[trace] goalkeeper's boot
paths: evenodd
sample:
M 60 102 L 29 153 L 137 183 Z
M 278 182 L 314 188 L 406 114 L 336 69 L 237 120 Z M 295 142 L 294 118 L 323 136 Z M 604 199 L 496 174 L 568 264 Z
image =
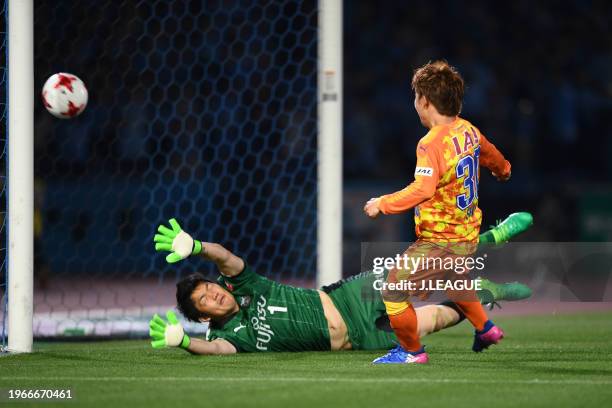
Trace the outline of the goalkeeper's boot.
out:
M 516 301 L 526 299 L 532 296 L 532 291 L 528 286 L 518 282 L 514 282 L 499 284 L 483 278 L 478 277 L 477 280 L 480 281 L 480 285 L 481 289 L 477 292 L 480 300 L 483 305 L 489 305 L 490 310 L 499 301 Z
M 496 326 L 488 319 L 482 331 L 475 330 L 474 342 L 472 349 L 475 352 L 481 352 L 488 347 L 493 344 L 498 344 L 504 336 L 504 332 L 500 328 Z
M 409 352 L 405 350 L 399 345 L 392 349 L 385 355 L 375 359 L 372 363 L 375 364 L 426 364 L 428 361 L 428 356 L 423 347 L 417 352 Z
M 525 231 L 533 225 L 533 216 L 528 212 L 518 212 L 510 214 L 503 222 L 500 222 L 490 230 L 494 238 L 495 244 L 500 244 L 505 243 L 517 235 Z

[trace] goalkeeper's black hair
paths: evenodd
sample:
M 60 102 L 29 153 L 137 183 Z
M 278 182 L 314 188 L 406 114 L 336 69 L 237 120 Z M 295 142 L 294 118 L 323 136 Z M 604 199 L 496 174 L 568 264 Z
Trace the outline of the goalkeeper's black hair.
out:
M 201 318 L 209 317 L 199 311 L 198 311 L 191 297 L 192 294 L 199 284 L 206 282 L 215 283 L 198 273 L 193 273 L 177 283 L 176 297 L 177 303 L 177 309 L 188 321 L 199 322 Z

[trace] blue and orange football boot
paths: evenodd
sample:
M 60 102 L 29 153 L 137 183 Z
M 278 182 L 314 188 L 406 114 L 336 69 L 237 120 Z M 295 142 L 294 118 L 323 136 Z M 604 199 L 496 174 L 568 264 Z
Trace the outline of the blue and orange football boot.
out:
M 416 352 L 409 352 L 403 349 L 401 345 L 397 345 L 394 349 L 390 350 L 386 355 L 377 358 L 371 363 L 376 364 L 426 364 L 428 361 L 428 356 L 424 349 L 424 345 L 420 350 Z

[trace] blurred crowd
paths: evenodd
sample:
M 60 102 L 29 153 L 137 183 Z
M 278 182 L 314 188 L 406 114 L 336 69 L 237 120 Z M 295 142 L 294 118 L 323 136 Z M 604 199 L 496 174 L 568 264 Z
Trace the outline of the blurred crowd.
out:
M 344 38 L 344 102 L 345 252 L 358 256 L 360 241 L 413 239 L 411 214 L 383 222 L 366 220 L 360 210 L 366 200 L 373 196 L 398 190 L 411 181 L 414 169 L 416 143 L 427 131 L 420 123 L 413 106 L 414 96 L 410 86 L 413 70 L 431 60 L 445 59 L 462 73 L 467 84 L 462 116 L 473 122 L 514 164 L 510 183 L 498 184 L 485 170 L 481 176 L 480 204 L 484 215 L 483 229 L 516 210 L 532 211 L 535 218 L 534 228 L 519 239 L 531 241 L 604 241 L 612 239 L 612 206 L 604 204 L 612 201 L 612 123 L 609 119 L 612 115 L 612 34 L 608 24 L 612 19 L 612 3 L 605 1 L 534 2 L 530 1 L 496 2 L 484 1 L 416 0 L 408 2 L 345 2 Z
M 612 5 L 606 1 L 533 2 L 529 1 L 501 2 L 475 1 L 470 2 L 417 0 L 408 2 L 360 2 L 345 4 L 345 159 L 346 179 L 385 178 L 408 170 L 406 164 L 414 162 L 414 144 L 424 132 L 412 107 L 413 95 L 410 88 L 412 70 L 430 60 L 443 58 L 458 68 L 466 80 L 467 88 L 462 115 L 472 121 L 504 151 L 514 164 L 514 176 L 518 175 L 527 183 L 603 182 L 612 177 L 612 137 L 612 123 L 608 120 L 612 109 L 612 35 L 608 26 L 612 18 Z
M 55 229 L 75 231 L 73 241 L 87 241 L 83 217 L 72 215 L 64 201 L 76 203 L 89 219 L 106 219 L 101 207 L 116 218 L 121 231 L 150 228 L 143 220 L 156 222 L 186 207 L 199 219 L 204 213 L 218 228 L 213 231 L 216 238 L 239 234 L 227 226 L 261 221 L 259 242 L 244 241 L 244 248 L 272 252 L 285 235 L 314 247 L 316 187 L 316 1 L 166 1 L 158 2 L 92 0 L 75 3 L 68 1 L 36 2 L 35 77 L 39 85 L 53 72 L 66 71 L 82 76 L 91 89 L 90 105 L 80 118 L 59 123 L 36 104 L 36 176 L 47 185 L 41 219 L 47 223 L 46 234 L 53 237 Z M 532 211 L 537 224 L 521 239 L 537 241 L 612 240 L 612 191 L 609 182 L 612 176 L 612 97 L 612 5 L 607 0 L 539 2 L 522 0 L 511 2 L 427 0 L 371 2 L 344 0 L 344 240 L 347 259 L 359 259 L 359 242 L 371 240 L 412 240 L 411 216 L 370 221 L 360 211 L 367 198 L 402 188 L 413 178 L 416 141 L 426 133 L 414 110 L 410 82 L 413 69 L 433 59 L 446 59 L 463 74 L 467 85 L 462 115 L 476 124 L 514 165 L 512 182 L 501 185 L 483 173 L 480 200 L 486 226 L 516 210 Z M 128 181 L 140 184 L 148 205 L 122 203 L 115 197 L 133 190 L 121 184 Z M 86 186 L 91 197 L 105 196 L 86 205 L 71 197 L 81 197 Z M 298 222 L 304 234 L 283 233 L 290 223 L 282 217 Z M 142 210 L 148 213 L 140 218 L 121 215 Z M 194 184 L 194 192 L 182 189 L 187 181 Z M 237 203 L 249 208 L 235 214 Z M 282 203 L 286 211 L 279 211 L 275 203 Z M 118 235 L 113 242 L 124 245 Z

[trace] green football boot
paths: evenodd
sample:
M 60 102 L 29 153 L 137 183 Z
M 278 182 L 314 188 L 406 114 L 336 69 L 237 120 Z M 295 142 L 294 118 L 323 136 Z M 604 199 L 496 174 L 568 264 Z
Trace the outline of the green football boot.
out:
M 533 216 L 528 212 L 519 212 L 510 214 L 503 222 L 497 222 L 499 223 L 481 236 L 480 242 L 485 242 L 494 243 L 498 245 L 505 243 L 517 235 L 525 231 L 533 225 Z
M 477 293 L 482 304 L 488 305 L 491 310 L 496 304 L 499 307 L 498 301 L 516 301 L 529 298 L 532 294 L 532 290 L 527 286 L 518 282 L 514 282 L 499 284 L 483 278 L 478 277 L 477 280 L 480 280 L 481 289 Z

